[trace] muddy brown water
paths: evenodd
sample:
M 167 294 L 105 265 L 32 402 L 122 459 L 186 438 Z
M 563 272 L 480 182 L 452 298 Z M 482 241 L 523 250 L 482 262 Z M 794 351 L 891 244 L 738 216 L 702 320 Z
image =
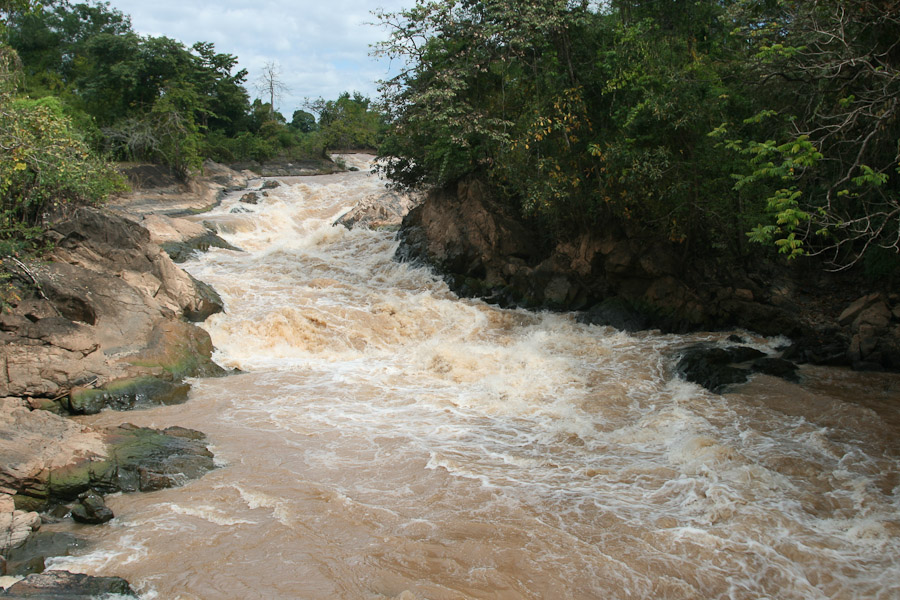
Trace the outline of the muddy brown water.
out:
M 80 556 L 54 559 L 52 567 L 126 577 L 146 599 L 248 600 L 253 599 L 619 599 L 900 598 L 900 377 L 804 367 L 801 385 L 761 376 L 719 397 L 672 375 L 671 353 L 698 340 L 724 343 L 730 332 L 681 336 L 621 333 L 609 328 L 578 324 L 572 316 L 507 310 L 456 297 L 426 269 L 394 262 L 394 233 L 331 227 L 336 217 L 383 184 L 363 172 L 287 180 L 258 206 L 240 206 L 238 193 L 202 219 L 214 222 L 241 253 L 215 249 L 187 264 L 188 270 L 219 290 L 227 310 L 206 322 L 221 364 L 244 372 L 227 378 L 196 380 L 188 404 L 127 413 L 104 412 L 87 422 L 192 427 L 206 432 L 221 468 L 178 489 L 109 498 L 117 519 L 100 527 L 73 527 L 93 544 Z M 768 351 L 784 341 L 749 336 L 754 346 Z

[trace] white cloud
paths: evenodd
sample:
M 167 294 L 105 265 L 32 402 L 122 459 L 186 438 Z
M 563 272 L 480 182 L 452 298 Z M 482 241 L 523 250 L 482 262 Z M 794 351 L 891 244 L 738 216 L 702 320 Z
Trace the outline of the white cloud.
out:
M 284 82 L 290 89 L 278 104 L 278 108 L 289 120 L 294 110 L 301 108 L 304 98 L 336 98 L 342 91 L 357 91 L 374 98 L 377 94 L 375 80 L 388 76 L 388 64 L 369 56 L 371 46 L 386 37 L 387 31 L 375 25 L 372 11 L 379 8 L 389 11 L 412 7 L 416 0 L 382 0 L 378 3 L 359 0 L 293 0 L 259 0 L 252 3 L 239 0 L 204 1 L 181 0 L 111 0 L 111 6 L 132 17 L 133 29 L 140 34 L 174 38 L 189 46 L 198 41 L 212 42 L 218 52 L 236 55 L 240 66 L 249 70 L 247 86 L 252 98 L 258 95 L 253 86 L 265 62 L 274 61 L 279 65 Z

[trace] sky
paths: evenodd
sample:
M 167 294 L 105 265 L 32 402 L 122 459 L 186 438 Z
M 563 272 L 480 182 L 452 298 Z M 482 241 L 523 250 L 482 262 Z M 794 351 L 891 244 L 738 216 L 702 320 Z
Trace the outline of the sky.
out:
M 389 61 L 370 56 L 371 45 L 387 38 L 387 30 L 379 26 L 372 12 L 378 8 L 391 12 L 414 6 L 415 0 L 236 0 L 110 0 L 111 6 L 131 17 L 133 30 L 142 35 L 171 37 L 189 46 L 198 41 L 213 42 L 216 52 L 236 55 L 239 60 L 239 67 L 250 71 L 246 83 L 251 99 L 264 96 L 254 87 L 266 62 L 274 62 L 279 69 L 282 82 L 289 88 L 276 103 L 276 108 L 289 120 L 295 110 L 303 108 L 305 98 L 336 99 L 342 91 L 359 92 L 373 99 L 377 97 L 377 81 L 390 75 Z

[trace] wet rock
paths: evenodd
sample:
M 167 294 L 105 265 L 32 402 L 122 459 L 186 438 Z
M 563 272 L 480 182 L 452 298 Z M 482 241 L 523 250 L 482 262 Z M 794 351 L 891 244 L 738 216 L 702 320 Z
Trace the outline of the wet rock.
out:
M 277 188 L 281 186 L 280 182 L 276 180 L 266 180 L 261 187 L 262 190 L 269 190 Z
M 179 381 L 187 377 L 215 377 L 224 375 L 225 371 L 213 362 L 211 356 L 213 348 L 211 338 L 206 331 L 192 324 L 177 320 L 159 321 L 149 334 L 146 347 L 138 353 L 127 358 L 127 361 L 136 366 L 163 371 L 170 380 Z
M 797 365 L 783 358 L 766 357 L 755 360 L 752 364 L 752 371 L 778 377 L 789 381 L 796 382 L 800 380 L 797 374 Z
M 399 227 L 403 219 L 420 200 L 418 196 L 390 191 L 363 199 L 353 208 L 335 221 L 334 225 L 342 225 L 350 230 L 356 227 L 372 229 L 392 228 Z
M 698 384 L 715 393 L 719 393 L 728 385 L 746 382 L 751 373 L 748 369 L 736 367 L 732 365 L 734 361 L 732 354 L 725 349 L 702 344 L 688 348 L 684 351 L 676 366 L 676 372 L 688 381 Z
M 203 433 L 179 428 L 171 428 L 163 431 L 124 425 L 104 431 L 91 431 L 68 420 L 44 411 L 17 411 L 19 427 L 0 428 L 0 487 L 14 493 L 15 509 L 23 512 L 43 510 L 58 504 L 67 504 L 89 489 L 104 494 L 158 489 L 180 485 L 213 469 L 213 454 L 207 449 Z
M 247 192 L 240 198 L 240 202 L 247 204 L 256 205 L 259 201 L 259 195 L 255 192 Z
M 123 411 L 145 406 L 181 404 L 187 401 L 190 385 L 182 383 L 175 383 L 151 376 L 144 376 L 113 381 L 98 389 L 74 388 L 63 405 L 72 414 L 96 414 L 106 408 Z
M 0 598 L 6 598 L 52 600 L 90 600 L 111 595 L 116 595 L 137 598 L 126 580 L 116 577 L 97 577 L 81 574 L 75 574 L 64 571 L 48 571 L 43 573 L 30 575 L 0 593 Z
M 67 556 L 72 554 L 77 550 L 85 547 L 86 543 L 81 539 L 71 534 L 62 532 L 41 532 L 34 533 L 25 543 L 10 551 L 7 556 L 9 574 L 20 576 L 43 571 L 46 559 L 58 556 Z
M 796 366 L 789 361 L 779 358 L 767 357 L 765 353 L 747 346 L 736 346 L 723 348 L 705 344 L 698 344 L 685 349 L 682 353 L 674 370 L 685 379 L 698 384 L 715 393 L 721 393 L 727 386 L 746 382 L 751 374 L 757 372 L 769 374 L 791 380 L 796 380 Z
M 90 524 L 100 524 L 108 522 L 114 518 L 113 511 L 107 507 L 102 496 L 91 490 L 78 495 L 78 501 L 71 507 L 71 515 L 74 520 L 81 523 Z
M 199 236 L 182 241 L 171 241 L 163 242 L 160 246 L 171 258 L 176 263 L 183 263 L 190 259 L 194 254 L 199 253 L 206 252 L 211 248 L 220 248 L 235 251 L 241 250 L 229 243 L 216 234 L 207 232 Z
M 645 329 L 650 325 L 648 317 L 623 298 L 615 297 L 603 301 L 578 317 L 579 321 L 587 324 L 611 326 L 621 331 L 633 332 Z
M 213 455 L 206 447 L 204 435 L 199 432 L 178 428 L 171 428 L 162 431 L 125 424 L 107 431 L 104 437 L 108 445 L 106 458 L 74 463 L 50 472 L 47 483 L 47 498 L 49 502 L 58 501 L 66 502 L 91 489 L 103 494 L 119 492 L 149 491 L 182 485 L 189 480 L 199 477 L 214 468 Z

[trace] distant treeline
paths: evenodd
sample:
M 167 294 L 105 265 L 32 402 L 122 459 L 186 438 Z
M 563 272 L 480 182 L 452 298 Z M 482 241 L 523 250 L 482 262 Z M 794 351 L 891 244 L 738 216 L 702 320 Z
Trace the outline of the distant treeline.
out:
M 375 148 L 385 123 L 363 95 L 346 93 L 333 100 L 311 100 L 308 111 L 297 110 L 289 122 L 267 102 L 251 99 L 246 87 L 248 71 L 237 69 L 237 56 L 217 52 L 212 43 L 199 42 L 190 47 L 167 37 L 145 37 L 134 32 L 128 16 L 104 3 L 74 3 L 63 0 L 3 0 L 0 4 L 0 148 L 0 251 L 7 253 L 26 246 L 38 236 L 46 216 L 64 205 L 97 202 L 124 185 L 105 160 L 157 162 L 166 165 L 183 178 L 198 168 L 205 157 L 226 163 L 322 157 L 329 148 Z

